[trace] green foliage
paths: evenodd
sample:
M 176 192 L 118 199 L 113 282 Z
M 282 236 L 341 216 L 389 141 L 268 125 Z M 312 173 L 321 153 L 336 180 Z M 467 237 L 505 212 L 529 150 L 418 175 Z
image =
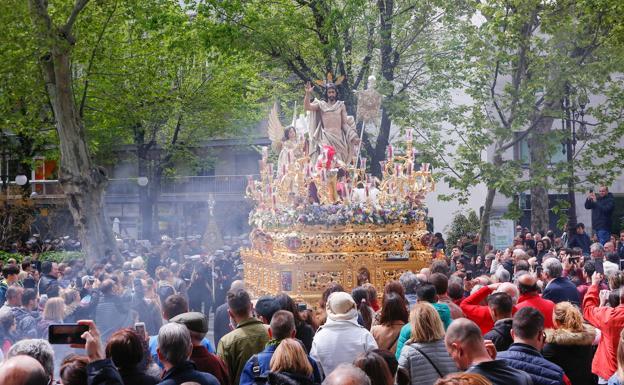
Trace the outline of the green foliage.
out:
M 81 259 L 85 258 L 85 254 L 81 252 L 69 251 L 48 251 L 36 256 L 36 259 L 40 261 L 50 261 L 59 263 L 63 262 L 67 262 L 74 259 Z M 0 260 L 6 263 L 9 259 L 14 258 L 19 264 L 27 256 L 17 253 L 11 253 L 4 251 L 0 250 Z
M 14 200 L 9 204 L 0 198 L 0 251 L 4 248 L 10 248 L 12 244 L 21 240 L 25 234 L 30 233 L 30 228 L 35 219 L 35 210 L 32 200 Z
M 446 244 L 449 245 L 449 249 L 454 245 L 456 245 L 460 239 L 468 234 L 478 234 L 480 229 L 480 221 L 475 211 L 473 210 L 469 210 L 466 212 L 457 211 L 454 215 L 452 223 L 445 228 L 445 232 L 447 236 Z

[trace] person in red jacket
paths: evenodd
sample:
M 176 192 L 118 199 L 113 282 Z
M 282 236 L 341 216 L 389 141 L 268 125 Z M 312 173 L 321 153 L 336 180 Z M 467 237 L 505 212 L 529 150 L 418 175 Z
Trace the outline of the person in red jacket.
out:
M 553 312 L 555 305 L 551 300 L 544 299 L 540 296 L 536 278 L 528 273 L 520 276 L 518 280 L 518 286 L 520 294 L 516 308 L 519 309 L 526 307 L 532 307 L 538 310 L 544 317 L 544 327 L 547 329 L 554 328 L 553 319 Z
M 495 283 L 483 287 L 476 292 L 467 297 L 461 302 L 460 307 L 466 317 L 476 323 L 479 327 L 484 335 L 492 329 L 494 324 L 489 308 L 485 302 L 485 301 L 490 294 L 494 292 L 505 292 L 511 296 L 514 304 L 514 306 L 511 313 L 515 313 L 516 309 L 515 305 L 517 302 L 519 296 L 519 292 L 517 287 L 511 283 L 506 282 L 504 283 Z
M 614 374 L 617 369 L 617 360 L 616 355 L 621 332 L 624 328 L 624 291 L 620 291 L 620 305 L 614 308 L 608 307 L 600 307 L 600 294 L 599 285 L 603 278 L 602 274 L 595 272 L 592 276 L 592 284 L 589 288 L 583 300 L 583 315 L 585 319 L 595 327 L 601 331 L 602 335 L 592 363 L 592 372 L 598 376 L 605 382 Z

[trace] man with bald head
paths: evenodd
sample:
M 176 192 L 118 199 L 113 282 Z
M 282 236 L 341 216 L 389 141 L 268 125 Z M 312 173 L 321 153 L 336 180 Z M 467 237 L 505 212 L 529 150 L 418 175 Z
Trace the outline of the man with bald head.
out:
M 512 299 L 513 305 L 512 311 L 514 314 L 516 310 L 515 305 L 518 301 L 519 293 L 517 287 L 511 283 L 506 282 L 504 283 L 497 283 L 488 285 L 483 287 L 463 300 L 460 305 L 461 310 L 463 311 L 467 318 L 475 322 L 480 328 L 483 334 L 487 333 L 494 327 L 494 321 L 492 318 L 489 307 L 486 305 L 481 305 L 492 292 L 503 292 L 508 294 Z
M 371 381 L 370 379 L 363 370 L 351 364 L 346 364 L 344 363 L 337 366 L 326 378 L 321 385 L 371 385 Z
M 0 384 L 21 385 L 47 385 L 50 378 L 49 378 L 41 364 L 32 357 L 24 355 L 20 355 L 7 359 L 0 367 Z
M 547 299 L 542 298 L 539 293 L 539 289 L 537 283 L 537 279 L 531 274 L 527 273 L 522 275 L 518 279 L 518 285 L 520 296 L 516 307 L 518 310 L 525 307 L 532 307 L 538 310 L 544 317 L 545 328 L 554 328 L 553 319 L 553 312 L 555 305 L 555 303 Z
M 228 311 L 228 307 L 227 302 L 217 307 L 215 311 L 214 324 L 214 340 L 215 346 L 217 346 L 221 338 L 228 333 L 233 330 L 232 323 L 229 316 Z M 244 282 L 241 280 L 236 280 L 232 282 L 230 287 L 230 291 L 244 290 L 245 288 Z
M 461 317 L 460 319 L 454 320 L 447 330 L 445 338 L 445 343 L 448 353 L 455 362 L 460 370 L 464 370 L 469 373 L 476 373 L 485 377 L 494 385 L 527 385 L 532 384 L 531 377 L 525 372 L 512 368 L 503 361 L 492 358 L 495 354 L 495 348 L 490 352 L 486 347 L 479 326 L 472 321 Z

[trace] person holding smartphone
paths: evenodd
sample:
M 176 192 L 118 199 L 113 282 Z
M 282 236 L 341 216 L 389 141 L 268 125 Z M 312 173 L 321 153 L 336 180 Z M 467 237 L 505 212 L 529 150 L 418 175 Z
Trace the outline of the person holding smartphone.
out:
M 613 210 L 614 212 L 615 203 L 613 195 L 608 191 L 608 187 L 604 185 L 600 185 L 598 192 L 598 196 L 591 188 L 588 194 L 585 203 L 585 209 L 591 210 L 592 214 L 592 230 L 596 233 L 599 242 L 603 245 L 609 241 L 611 233 Z

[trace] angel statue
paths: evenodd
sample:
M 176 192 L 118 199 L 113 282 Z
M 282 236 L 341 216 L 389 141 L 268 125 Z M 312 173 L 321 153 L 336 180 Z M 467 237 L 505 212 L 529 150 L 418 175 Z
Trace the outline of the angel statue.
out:
M 295 125 L 299 121 L 296 118 L 296 106 L 294 111 L 293 123 L 285 128 L 281 124 L 278 113 L 278 106 L 276 102 L 270 112 L 268 122 L 268 135 L 272 143 L 272 147 L 275 152 L 279 152 L 277 170 L 278 174 L 283 174 L 290 163 L 303 156 L 302 142 L 300 143 Z
M 328 73 L 326 81 L 318 80 L 315 82 L 324 88 L 327 100 L 318 100 L 310 101 L 310 97 L 313 87 L 310 82 L 306 83 L 305 89 L 304 106 L 305 110 L 310 111 L 309 128 L 310 145 L 309 150 L 311 157 L 318 153 L 324 145 L 332 146 L 335 150 L 338 163 L 349 164 L 356 154 L 355 147 L 361 142 L 356 132 L 355 121 L 352 116 L 348 116 L 344 102 L 337 100 L 337 91 L 336 87 L 344 80 L 344 76 L 338 77 L 334 83 L 332 73 Z

